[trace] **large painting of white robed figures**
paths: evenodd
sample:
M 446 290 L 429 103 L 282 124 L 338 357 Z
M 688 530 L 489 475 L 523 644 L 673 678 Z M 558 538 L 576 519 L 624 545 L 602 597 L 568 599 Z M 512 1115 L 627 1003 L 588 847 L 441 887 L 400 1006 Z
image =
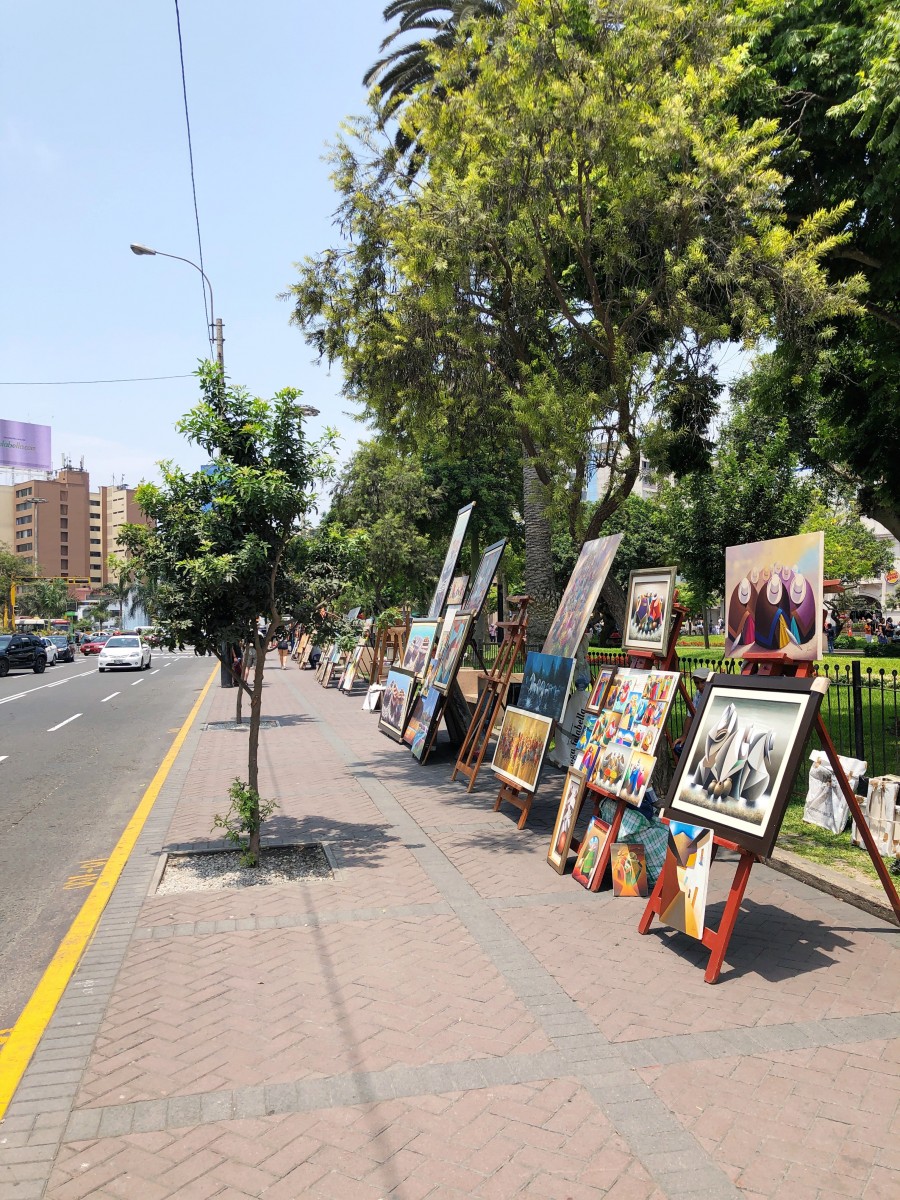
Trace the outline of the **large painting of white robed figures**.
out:
M 773 678 L 716 674 L 705 687 L 664 806 L 667 818 L 705 826 L 746 848 L 768 857 L 774 846 L 808 738 L 828 680 L 822 679 Z
M 777 654 L 798 661 L 814 661 L 821 657 L 824 537 L 823 533 L 816 532 L 726 548 L 726 657 L 742 657 L 748 654 Z

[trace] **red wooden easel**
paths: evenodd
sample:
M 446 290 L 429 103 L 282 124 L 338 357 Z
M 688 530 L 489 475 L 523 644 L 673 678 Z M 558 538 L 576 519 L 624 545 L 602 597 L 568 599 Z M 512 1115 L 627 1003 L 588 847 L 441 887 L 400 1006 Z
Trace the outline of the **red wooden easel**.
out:
M 713 835 L 714 855 L 718 847 L 735 851 L 740 855 L 721 920 L 717 929 L 705 928 L 701 942 L 711 951 L 704 977 L 705 982 L 712 984 L 718 980 L 753 864 L 761 860 L 759 855 L 719 836 Z M 816 716 L 814 725 L 837 782 L 853 816 L 894 912 L 900 921 L 900 897 L 872 836 L 865 817 L 841 765 L 835 747 L 819 711 Z M 795 662 L 784 656 L 748 655 L 742 667 L 741 675 L 790 676 L 805 678 L 813 677 L 812 664 Z M 663 878 L 661 874 L 638 925 L 639 934 L 647 934 L 654 917 L 660 915 Z

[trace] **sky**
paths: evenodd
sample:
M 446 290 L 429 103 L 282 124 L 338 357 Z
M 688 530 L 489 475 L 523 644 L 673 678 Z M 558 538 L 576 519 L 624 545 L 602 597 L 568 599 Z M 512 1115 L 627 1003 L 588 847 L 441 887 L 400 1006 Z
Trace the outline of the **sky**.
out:
M 198 399 L 197 381 L 189 375 L 209 353 L 200 276 L 191 266 L 161 257 L 137 257 L 128 250 L 132 241 L 198 261 L 174 0 L 7 3 L 0 10 L 0 384 L 0 417 L 51 425 L 55 468 L 65 453 L 77 465 L 82 456 L 93 485 L 158 478 L 157 461 L 168 458 L 191 470 L 206 458 L 176 433 L 175 423 Z M 266 398 L 284 386 L 297 386 L 322 415 L 308 423 L 313 436 L 327 424 L 340 430 L 344 456 L 365 432 L 342 397 L 340 366 L 318 365 L 298 329 L 289 324 L 290 306 L 277 298 L 297 278 L 294 263 L 334 243 L 334 197 L 324 156 L 345 117 L 366 110 L 361 75 L 375 59 L 385 31 L 382 0 L 256 0 L 179 0 L 204 265 L 214 290 L 215 314 L 224 321 L 226 371 L 231 380 Z M 26 382 L 116 379 L 140 376 L 189 376 L 154 382 L 61 386 L 21 386 Z

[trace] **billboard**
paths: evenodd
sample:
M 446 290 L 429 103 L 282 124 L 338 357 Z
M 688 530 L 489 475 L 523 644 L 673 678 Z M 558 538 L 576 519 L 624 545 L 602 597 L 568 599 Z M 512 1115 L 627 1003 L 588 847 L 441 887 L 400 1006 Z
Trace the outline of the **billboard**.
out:
M 52 470 L 51 455 L 51 427 L 15 421 L 0 419 L 0 467 L 48 471 Z

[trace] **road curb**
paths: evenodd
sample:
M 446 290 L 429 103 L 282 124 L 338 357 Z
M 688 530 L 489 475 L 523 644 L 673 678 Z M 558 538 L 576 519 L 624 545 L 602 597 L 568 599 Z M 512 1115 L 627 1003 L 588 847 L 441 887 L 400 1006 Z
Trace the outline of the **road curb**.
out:
M 779 847 L 772 858 L 763 859 L 765 865 L 872 915 L 894 925 L 900 925 L 891 905 L 882 891 L 874 886 L 841 874 L 833 869 L 806 859 L 792 852 Z

